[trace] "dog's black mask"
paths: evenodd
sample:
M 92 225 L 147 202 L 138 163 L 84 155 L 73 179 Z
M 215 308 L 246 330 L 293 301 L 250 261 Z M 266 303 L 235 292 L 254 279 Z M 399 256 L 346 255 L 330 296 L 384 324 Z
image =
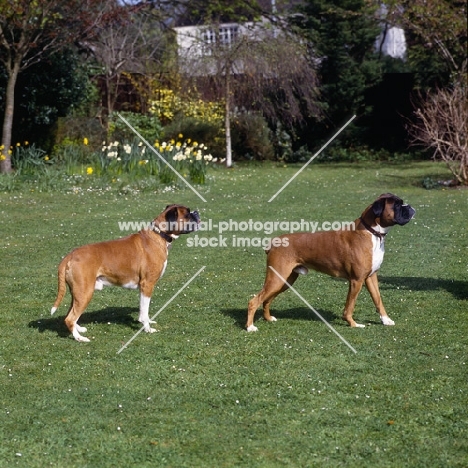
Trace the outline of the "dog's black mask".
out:
M 396 224 L 401 225 L 405 225 L 413 218 L 415 214 L 415 210 L 411 206 L 407 204 L 403 204 L 403 200 L 395 195 L 389 193 L 387 194 L 382 194 L 377 201 L 373 204 L 372 208 L 374 213 L 376 217 L 380 217 L 385 207 L 387 200 L 393 200 L 394 205 L 393 206 L 394 216 L 393 220 Z
M 166 209 L 170 208 L 166 214 L 166 220 L 165 233 L 177 232 L 179 234 L 186 234 L 190 233 L 199 229 L 200 221 L 200 216 L 197 210 L 191 212 L 189 208 L 185 208 L 189 211 L 185 214 L 185 219 L 178 219 L 179 214 L 178 210 L 179 206 L 175 205 L 171 208 L 172 205 L 168 205 Z
M 402 199 L 394 202 L 394 221 L 399 225 L 404 225 L 408 223 L 414 216 L 416 211 L 408 204 L 403 204 Z

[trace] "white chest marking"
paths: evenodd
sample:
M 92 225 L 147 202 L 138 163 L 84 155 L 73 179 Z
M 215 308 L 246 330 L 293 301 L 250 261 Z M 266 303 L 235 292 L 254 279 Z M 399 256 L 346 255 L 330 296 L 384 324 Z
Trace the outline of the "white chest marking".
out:
M 377 271 L 380 267 L 383 261 L 384 255 L 384 239 L 381 240 L 377 237 L 373 235 L 372 238 L 372 270 L 370 276 Z
M 167 267 L 167 258 L 164 262 L 162 272 L 161 270 L 160 278 L 164 275 L 166 267 Z

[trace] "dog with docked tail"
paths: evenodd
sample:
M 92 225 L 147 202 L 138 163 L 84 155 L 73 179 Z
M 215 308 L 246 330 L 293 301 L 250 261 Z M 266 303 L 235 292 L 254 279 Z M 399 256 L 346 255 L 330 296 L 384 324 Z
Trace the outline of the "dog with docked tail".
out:
M 198 229 L 200 222 L 199 213 L 181 205 L 173 204 L 168 206 L 152 221 L 150 229 L 145 229 L 123 238 L 86 245 L 76 248 L 63 258 L 58 268 L 58 291 L 56 299 L 51 310 L 51 315 L 56 311 L 64 297 L 67 284 L 73 298 L 65 320 L 65 324 L 75 339 L 80 342 L 87 342 L 91 341 L 80 334 L 88 330 L 77 323 L 91 300 L 94 290 L 101 290 L 105 286 L 119 286 L 130 289 L 138 289 L 140 293 L 139 320 L 143 325 L 146 332 L 151 333 L 157 331 L 150 326 L 152 322 L 149 317 L 149 306 L 154 287 L 163 274 L 167 264 L 168 250 L 172 242 L 182 234 L 188 234 Z

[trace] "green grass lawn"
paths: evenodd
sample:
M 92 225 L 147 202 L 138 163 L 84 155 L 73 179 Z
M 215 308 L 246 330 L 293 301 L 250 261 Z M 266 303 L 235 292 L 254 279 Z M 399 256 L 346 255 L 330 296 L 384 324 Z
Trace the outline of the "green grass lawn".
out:
M 422 189 L 423 178 L 450 178 L 444 166 L 429 162 L 401 164 L 312 164 L 271 203 L 267 202 L 301 166 L 241 165 L 231 170 L 211 170 L 207 185 L 196 187 L 208 202 L 204 203 L 189 189 L 141 191 L 95 188 L 39 192 L 30 187 L 0 194 L 0 268 L 0 466 L 155 467 L 278 467 L 464 467 L 468 465 L 467 355 L 468 325 L 468 191 L 463 189 Z M 295 282 L 295 287 L 357 351 L 356 355 L 291 291 L 279 296 L 271 308 L 279 322 L 265 323 L 257 312 L 257 334 L 244 331 L 248 299 L 262 288 L 266 256 L 259 247 L 232 247 L 233 236 L 266 237 L 262 232 L 226 232 L 227 247 L 192 247 L 188 242 L 195 234 L 179 238 L 171 249 L 166 273 L 156 287 L 150 311 L 152 317 L 203 265 L 206 269 L 157 317 L 158 334 L 140 334 L 122 353 L 116 353 L 138 330 L 138 292 L 114 288 L 97 291 L 81 321 L 92 343 L 78 343 L 70 337 L 62 322 L 70 301 L 69 293 L 54 316 L 49 312 L 56 295 L 56 269 L 61 257 L 80 244 L 122 237 L 118 221 L 149 221 L 169 203 L 182 203 L 200 211 L 203 220 L 268 221 L 352 221 L 382 192 L 395 192 L 417 210 L 416 218 L 404 227 L 395 227 L 386 238 L 386 255 L 380 274 L 382 297 L 395 327 L 381 326 L 366 289 L 360 293 L 354 317 L 367 328 L 351 329 L 340 319 L 347 292 L 347 283 L 313 272 Z M 197 233 L 204 238 L 219 236 L 215 230 Z

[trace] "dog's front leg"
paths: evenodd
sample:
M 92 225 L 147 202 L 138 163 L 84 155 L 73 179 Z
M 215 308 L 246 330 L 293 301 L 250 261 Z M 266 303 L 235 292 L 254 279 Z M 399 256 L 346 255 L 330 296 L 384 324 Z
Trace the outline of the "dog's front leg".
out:
M 365 283 L 368 290 L 371 296 L 377 311 L 379 313 L 382 324 L 388 326 L 395 325 L 395 322 L 388 316 L 382 301 L 379 289 L 377 273 L 375 273 L 366 279 Z
M 139 321 L 144 325 L 144 330 L 149 333 L 153 333 L 157 331 L 156 329 L 150 327 L 150 323 L 155 323 L 154 321 L 150 320 L 149 315 L 149 308 L 151 297 L 146 296 L 142 291 L 140 294 L 140 300 Z

